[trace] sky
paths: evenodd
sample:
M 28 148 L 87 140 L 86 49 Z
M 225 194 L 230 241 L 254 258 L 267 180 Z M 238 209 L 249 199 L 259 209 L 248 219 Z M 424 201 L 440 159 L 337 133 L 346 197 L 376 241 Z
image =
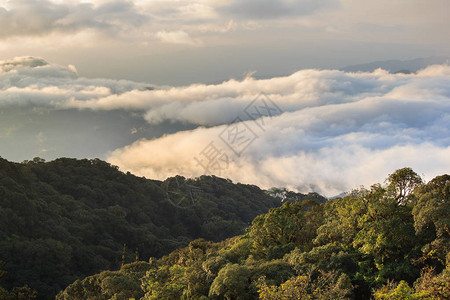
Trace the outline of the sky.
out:
M 264 188 L 283 187 L 303 192 L 316 191 L 329 197 L 364 185 L 380 182 L 396 169 L 409 166 L 427 180 L 450 171 L 450 68 L 445 61 L 423 67 L 408 74 L 379 69 L 361 72 L 344 67 L 377 61 L 398 60 L 406 61 L 421 57 L 450 57 L 450 41 L 448 37 L 450 1 L 398 0 L 394 1 L 320 0 L 86 1 L 0 1 L 0 157 L 18 162 L 38 156 L 50 160 L 59 157 L 100 158 L 138 175 L 161 180 L 178 174 L 188 177 L 213 174 L 239 182 L 255 184 Z
M 338 68 L 349 65 L 389 59 L 410 59 L 433 56 L 450 56 L 450 40 L 448 36 L 450 2 L 446 0 L 199 0 L 96 1 L 0 0 L 0 60 L 29 55 L 45 58 L 49 62 L 65 65 L 74 65 L 83 77 L 124 79 L 161 85 L 183 85 L 201 82 L 206 83 L 218 83 L 231 78 L 242 78 L 251 71 L 260 78 L 288 75 L 303 68 Z

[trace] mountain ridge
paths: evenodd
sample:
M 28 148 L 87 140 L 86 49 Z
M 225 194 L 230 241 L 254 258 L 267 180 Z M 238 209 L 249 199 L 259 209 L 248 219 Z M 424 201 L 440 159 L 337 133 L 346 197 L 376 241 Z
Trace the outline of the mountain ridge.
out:
M 39 299 L 49 299 L 73 280 L 106 270 L 118 269 L 124 260 L 129 261 L 137 257 L 146 261 L 150 257 L 159 257 L 186 245 L 197 237 L 217 241 L 240 234 L 256 216 L 281 205 L 281 200 L 273 197 L 256 186 L 233 183 L 229 180 L 212 176 L 202 176 L 193 180 L 178 176 L 162 181 L 148 179 L 119 171 L 117 167 L 98 159 L 76 159 L 62 158 L 47 162 L 39 158 L 21 163 L 14 163 L 0 158 L 0 259 L 5 262 L 4 269 L 8 272 L 2 280 L 3 285 L 9 289 L 16 286 L 28 285 L 38 291 Z M 304 198 L 308 195 L 292 193 L 296 197 Z M 194 195 L 193 189 L 199 190 L 198 195 Z
M 407 60 L 394 60 L 396 59 L 388 60 L 377 61 L 366 63 L 346 66 L 340 69 L 349 72 L 371 72 L 379 68 L 387 70 L 393 73 L 402 73 L 415 72 L 426 67 L 430 65 L 447 63 L 450 61 L 450 57 L 442 56 L 430 56 L 432 57 L 419 58 Z

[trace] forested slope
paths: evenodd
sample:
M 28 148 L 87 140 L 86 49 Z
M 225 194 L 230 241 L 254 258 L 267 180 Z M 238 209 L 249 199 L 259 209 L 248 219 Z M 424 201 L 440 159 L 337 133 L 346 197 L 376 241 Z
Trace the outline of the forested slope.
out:
M 120 271 L 102 273 L 76 281 L 59 294 L 57 299 L 129 299 L 348 299 L 450 299 L 450 175 L 438 176 L 425 185 L 415 172 L 408 168 L 403 168 L 390 175 L 385 184 L 376 184 L 367 189 L 363 188 L 348 193 L 345 197 L 329 201 L 323 204 L 310 200 L 292 202 L 288 201 L 281 206 L 255 218 L 245 234 L 217 243 L 206 241 L 201 239 L 191 242 L 188 247 L 178 249 L 163 258 L 123 266 Z
M 129 173 L 125 174 L 109 164 L 100 160 L 81 160 L 62 158 L 48 163 L 37 158 L 32 161 L 21 163 L 13 163 L 0 158 L 0 259 L 4 264 L 0 269 L 7 272 L 1 280 L 0 285 L 8 289 L 25 285 L 37 290 L 39 299 L 48 299 L 75 280 L 105 270 L 117 270 L 122 264 L 164 255 L 177 248 L 185 246 L 196 237 L 216 241 L 243 233 L 253 218 L 281 204 L 281 200 L 253 185 L 235 184 L 228 180 L 215 177 L 203 176 L 194 180 L 187 180 L 182 177 L 171 178 L 163 182 L 137 177 Z M 293 194 L 299 201 L 308 195 Z M 310 194 L 314 198 L 321 197 L 316 194 Z

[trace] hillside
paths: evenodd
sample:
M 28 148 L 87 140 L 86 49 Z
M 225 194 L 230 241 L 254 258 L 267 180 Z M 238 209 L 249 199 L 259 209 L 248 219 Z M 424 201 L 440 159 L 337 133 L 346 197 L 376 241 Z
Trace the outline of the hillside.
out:
M 6 289 L 27 285 L 38 292 L 38 299 L 50 299 L 59 291 L 77 279 L 106 270 L 117 270 L 122 264 L 140 260 L 148 261 L 149 257 L 161 257 L 197 238 L 217 241 L 244 233 L 244 230 L 255 217 L 281 205 L 281 199 L 273 197 L 256 186 L 233 183 L 229 180 L 215 177 L 205 176 L 192 180 L 181 177 L 170 178 L 163 182 L 151 180 L 120 172 L 116 167 L 100 160 L 80 160 L 64 158 L 49 162 L 36 158 L 31 161 L 16 164 L 0 158 L 0 261 L 4 262 L 2 269 L 7 272 L 0 283 Z M 302 199 L 309 196 L 293 193 L 294 198 Z M 310 197 L 321 198 L 316 193 Z
M 56 299 L 144 299 L 261 299 L 265 300 L 294 299 L 450 299 L 450 175 L 439 176 L 425 184 L 415 172 L 405 167 L 388 176 L 385 184 L 374 184 L 368 189 L 362 188 L 349 193 L 345 197 L 328 201 L 323 204 L 310 200 L 292 202 L 288 201 L 281 206 L 255 218 L 245 234 L 216 243 L 198 239 L 160 259 L 124 265 L 119 271 L 108 271 L 76 281 L 58 295 Z

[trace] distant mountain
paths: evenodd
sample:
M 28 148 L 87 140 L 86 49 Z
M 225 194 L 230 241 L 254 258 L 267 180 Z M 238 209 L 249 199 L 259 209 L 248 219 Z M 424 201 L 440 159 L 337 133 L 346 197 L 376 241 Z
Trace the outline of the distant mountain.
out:
M 118 168 L 98 159 L 82 160 L 63 158 L 48 162 L 38 158 L 20 163 L 14 163 L 0 158 L 0 269 L 7 271 L 0 284 L 7 289 L 27 285 L 38 291 L 38 299 L 53 299 L 57 292 L 75 280 L 105 270 L 117 270 L 123 263 L 138 260 L 147 260 L 151 257 L 160 257 L 177 248 L 185 246 L 194 239 L 201 238 L 217 241 L 243 233 L 245 229 L 255 217 L 281 205 L 281 199 L 271 197 L 269 193 L 253 185 L 235 184 L 229 180 L 212 176 L 205 176 L 195 179 L 189 179 L 179 176 L 162 181 L 152 180 L 119 171 Z M 298 199 L 309 198 L 309 195 L 295 194 Z M 318 195 L 310 195 L 319 200 Z
M 343 198 L 348 194 L 346 192 L 342 192 L 342 193 L 335 195 L 331 197 L 328 197 L 328 200 L 333 200 Z
M 393 60 L 379 61 L 363 64 L 354 65 L 346 66 L 340 70 L 351 72 L 370 72 L 374 70 L 379 68 L 390 71 L 392 73 L 408 73 L 415 72 L 426 67 L 430 65 L 437 64 L 442 64 L 450 61 L 450 57 L 436 56 L 424 58 L 419 58 L 411 60 Z

